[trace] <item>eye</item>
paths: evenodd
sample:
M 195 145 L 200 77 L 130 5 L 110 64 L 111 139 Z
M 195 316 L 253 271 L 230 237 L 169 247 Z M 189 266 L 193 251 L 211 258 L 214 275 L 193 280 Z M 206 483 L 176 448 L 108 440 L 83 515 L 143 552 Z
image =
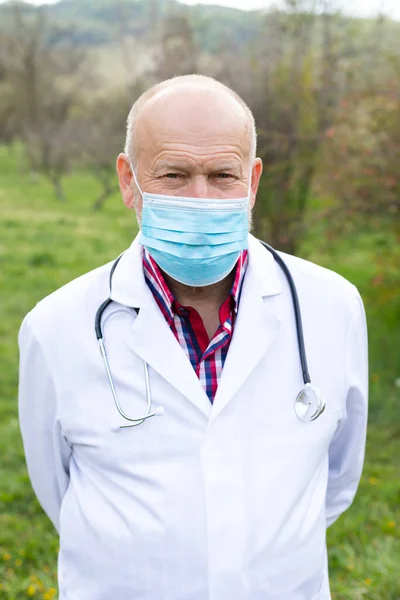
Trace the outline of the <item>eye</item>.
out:
M 217 176 L 220 179 L 225 179 L 232 178 L 235 177 L 231 174 L 225 173 L 218 173 Z
M 164 176 L 171 179 L 176 179 L 180 177 L 180 175 L 176 173 L 168 173 Z

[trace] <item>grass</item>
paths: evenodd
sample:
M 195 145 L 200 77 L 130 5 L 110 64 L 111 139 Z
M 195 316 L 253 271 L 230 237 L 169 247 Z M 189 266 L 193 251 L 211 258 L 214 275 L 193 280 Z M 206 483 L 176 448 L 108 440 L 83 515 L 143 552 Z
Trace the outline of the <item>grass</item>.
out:
M 17 388 L 18 366 L 17 333 L 22 318 L 39 299 L 73 278 L 108 261 L 127 247 L 136 231 L 135 218 L 127 214 L 118 196 L 111 198 L 102 213 L 93 213 L 91 205 L 97 194 L 96 184 L 87 173 L 74 172 L 64 183 L 69 201 L 63 205 L 54 199 L 49 185 L 39 177 L 33 178 L 21 173 L 18 166 L 21 162 L 18 148 L 11 151 L 0 147 L 0 452 L 0 599 L 17 600 L 28 598 L 56 599 L 56 567 L 58 540 L 32 492 L 25 468 L 17 417 Z M 329 531 L 331 585 L 334 600 L 400 600 L 400 424 L 400 388 L 396 387 L 396 379 L 400 377 L 399 353 L 400 343 L 399 321 L 400 279 L 398 268 L 400 257 L 398 240 L 389 232 L 365 233 L 330 241 L 322 228 L 309 236 L 301 250 L 302 254 L 345 275 L 358 286 L 365 299 L 369 321 L 371 356 L 371 410 L 366 464 L 358 495 L 353 506 Z

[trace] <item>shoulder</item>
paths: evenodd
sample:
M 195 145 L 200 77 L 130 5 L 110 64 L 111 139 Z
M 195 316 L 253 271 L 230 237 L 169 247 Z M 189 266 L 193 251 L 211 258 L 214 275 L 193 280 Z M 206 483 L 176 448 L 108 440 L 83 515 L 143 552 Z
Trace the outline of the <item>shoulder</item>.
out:
M 355 287 L 351 282 L 336 272 L 332 270 L 305 259 L 282 252 L 277 252 L 288 266 L 298 280 L 307 283 L 314 283 L 317 285 L 325 288 L 327 285 L 330 290 L 336 289 L 341 292 L 353 294 Z
M 308 289 L 309 295 L 315 294 L 319 298 L 326 298 L 335 303 L 357 305 L 360 299 L 360 295 L 355 285 L 345 278 L 336 272 L 307 260 L 281 252 L 279 254 L 289 268 L 295 280 L 296 285 L 303 289 Z
M 346 331 L 353 321 L 365 322 L 365 314 L 363 302 L 356 286 L 338 273 L 307 260 L 283 253 L 279 253 L 291 271 L 297 290 L 302 308 L 304 308 L 308 315 L 314 322 L 322 324 L 326 320 L 330 321 L 333 329 L 345 327 Z
M 288 269 L 291 275 L 301 301 L 312 310 L 322 311 L 321 309 L 330 313 L 344 312 L 354 314 L 359 312 L 362 301 L 357 288 L 349 281 L 338 273 L 307 260 L 279 251 L 277 253 Z M 263 247 L 261 243 L 257 243 L 257 262 L 263 262 L 266 266 L 271 259 L 269 251 Z M 287 287 L 287 279 L 282 269 L 277 263 L 276 267 L 278 271 L 282 286 Z M 266 277 L 268 273 L 268 267 L 265 269 Z

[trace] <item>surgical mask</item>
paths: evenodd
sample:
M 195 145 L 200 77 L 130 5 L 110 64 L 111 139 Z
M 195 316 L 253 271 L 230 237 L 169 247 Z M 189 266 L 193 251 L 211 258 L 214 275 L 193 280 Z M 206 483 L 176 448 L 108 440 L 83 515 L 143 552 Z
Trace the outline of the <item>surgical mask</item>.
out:
M 188 286 L 197 287 L 212 285 L 222 280 L 233 270 L 242 250 L 247 249 L 249 224 L 248 217 L 250 186 L 247 197 L 239 199 L 217 199 L 193 198 L 154 194 L 142 192 L 131 164 L 132 175 L 143 199 L 141 234 L 140 242 L 146 249 L 162 270 L 175 280 Z

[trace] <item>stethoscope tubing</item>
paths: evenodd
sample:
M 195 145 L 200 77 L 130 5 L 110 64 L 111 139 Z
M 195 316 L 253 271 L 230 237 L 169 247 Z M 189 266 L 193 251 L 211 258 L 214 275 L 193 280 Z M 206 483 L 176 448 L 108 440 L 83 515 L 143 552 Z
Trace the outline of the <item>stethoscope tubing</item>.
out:
M 302 370 L 303 380 L 304 384 L 312 383 L 309 373 L 305 347 L 303 328 L 301 313 L 297 290 L 291 273 L 285 262 L 281 257 L 278 252 L 266 243 L 261 240 L 258 241 L 271 253 L 276 261 L 284 272 L 290 288 L 294 309 L 296 324 L 296 328 L 299 352 Z
M 314 421 L 324 412 L 326 404 L 322 394 L 312 386 L 308 368 L 305 346 L 301 312 L 297 289 L 290 271 L 285 262 L 276 250 L 260 239 L 259 242 L 270 252 L 283 271 L 287 280 L 291 294 L 295 316 L 297 340 L 303 379 L 305 387 L 297 396 L 295 404 L 296 413 L 300 420 L 309 421 Z M 121 428 L 133 427 L 142 423 L 149 418 L 163 414 L 163 408 L 159 407 L 152 413 L 152 402 L 151 389 L 149 377 L 148 364 L 144 361 L 147 406 L 145 414 L 140 417 L 132 418 L 125 413 L 120 403 L 113 379 L 103 338 L 102 321 L 102 314 L 112 302 L 112 281 L 115 270 L 123 254 L 121 254 L 114 262 L 110 271 L 109 280 L 110 295 L 100 306 L 96 312 L 95 319 L 95 331 L 104 363 L 110 387 L 115 405 L 119 413 L 130 425 L 121 425 Z M 302 409 L 312 406 L 311 400 L 307 399 L 307 394 L 312 394 L 317 401 L 317 407 L 312 415 L 307 419 L 301 416 Z M 139 316 L 139 308 L 132 308 Z

